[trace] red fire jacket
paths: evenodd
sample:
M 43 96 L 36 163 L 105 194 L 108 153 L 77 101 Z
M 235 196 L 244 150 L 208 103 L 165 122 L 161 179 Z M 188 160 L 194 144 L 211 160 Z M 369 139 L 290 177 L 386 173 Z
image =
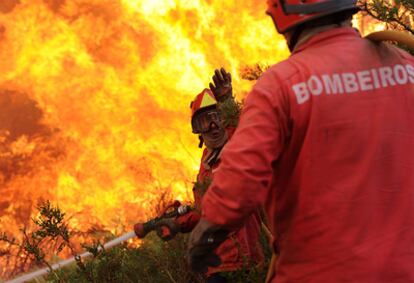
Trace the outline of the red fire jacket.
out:
M 209 268 L 207 275 L 224 271 L 235 271 L 244 268 L 248 269 L 252 266 L 263 262 L 264 258 L 261 246 L 259 241 L 259 237 L 261 225 L 260 217 L 257 209 L 253 213 L 248 216 L 244 225 L 233 234 L 218 247 L 215 252 L 220 258 L 222 263 L 219 267 Z M 201 208 L 202 199 L 212 181 L 215 170 L 220 165 L 220 156 L 217 157 L 213 164 L 209 165 L 208 160 L 211 156 L 209 150 L 205 148 L 201 161 L 199 173 L 197 177 L 197 182 L 193 189 L 196 208 Z M 196 225 L 200 218 L 199 211 L 195 210 L 176 219 L 176 223 L 180 226 L 181 232 L 190 232 Z M 228 128 L 227 133 L 230 138 L 234 132 L 234 128 Z
M 212 223 L 237 228 L 257 206 L 265 204 L 272 232 L 276 237 L 274 244 L 280 255 L 276 263 L 276 275 L 272 282 L 314 282 L 341 283 L 414 282 L 414 58 L 407 53 L 387 44 L 376 44 L 360 37 L 353 28 L 337 28 L 316 35 L 297 48 L 290 58 L 270 68 L 257 83 L 247 98 L 238 128 L 223 152 L 221 165 L 215 174 L 213 183 L 203 199 L 203 218 Z

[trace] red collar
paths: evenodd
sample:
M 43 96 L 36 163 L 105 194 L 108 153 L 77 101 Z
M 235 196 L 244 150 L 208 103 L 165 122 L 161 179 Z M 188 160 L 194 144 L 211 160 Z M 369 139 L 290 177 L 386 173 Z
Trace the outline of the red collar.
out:
M 338 39 L 338 37 L 348 37 L 352 38 L 356 37 L 360 37 L 360 36 L 359 32 L 355 29 L 351 27 L 339 27 L 341 28 L 336 28 L 327 30 L 317 34 L 311 37 L 307 40 L 296 47 L 292 53 L 292 55 L 295 54 L 315 45 L 319 45 L 329 43 Z

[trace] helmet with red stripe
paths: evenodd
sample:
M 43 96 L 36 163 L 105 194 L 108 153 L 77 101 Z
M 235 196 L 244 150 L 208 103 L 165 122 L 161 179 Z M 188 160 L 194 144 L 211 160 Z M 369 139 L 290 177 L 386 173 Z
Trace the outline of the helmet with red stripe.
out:
M 330 15 L 339 12 L 349 10 L 358 10 L 357 4 L 357 0 L 267 0 L 268 5 L 267 14 L 271 16 L 278 32 L 282 34 L 298 26 L 299 25 L 315 19 Z

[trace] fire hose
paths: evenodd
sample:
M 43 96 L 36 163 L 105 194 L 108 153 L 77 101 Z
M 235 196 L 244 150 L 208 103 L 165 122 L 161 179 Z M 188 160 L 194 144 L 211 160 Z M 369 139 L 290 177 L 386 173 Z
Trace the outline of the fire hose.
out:
M 134 225 L 134 231 L 126 233 L 112 240 L 97 249 L 101 251 L 104 249 L 109 249 L 122 243 L 132 238 L 137 237 L 141 239 L 145 237 L 150 231 L 157 231 L 157 234 L 168 235 L 168 227 L 164 227 L 163 221 L 167 218 L 174 218 L 188 213 L 192 208 L 187 205 L 182 205 L 177 201 L 167 207 L 161 215 L 144 223 L 138 223 Z M 47 267 L 21 276 L 5 282 L 6 283 L 21 283 L 26 282 L 47 274 L 51 271 L 49 267 Z M 60 269 L 68 265 L 76 262 L 77 258 L 84 259 L 93 255 L 88 252 L 84 252 L 84 253 L 51 265 L 51 269 L 54 270 Z
M 392 30 L 384 30 L 386 31 L 381 31 L 372 33 L 366 36 L 365 38 L 375 42 L 388 41 L 393 41 L 406 46 L 411 50 L 414 51 L 414 36 L 411 34 L 407 32 L 398 31 Z

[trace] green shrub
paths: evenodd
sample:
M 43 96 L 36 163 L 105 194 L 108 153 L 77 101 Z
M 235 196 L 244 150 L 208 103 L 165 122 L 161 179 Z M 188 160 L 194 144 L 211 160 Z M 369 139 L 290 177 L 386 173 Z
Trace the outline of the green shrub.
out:
M 102 240 L 102 235 L 95 236 L 99 238 L 92 246 L 84 246 L 84 248 L 94 255 L 87 259 L 77 259 L 75 263 L 64 268 L 51 272 L 43 278 L 36 278 L 31 282 L 65 282 L 72 283 L 94 282 L 99 283 L 114 282 L 164 283 L 168 282 L 183 283 L 200 283 L 204 281 L 200 275 L 190 272 L 187 266 L 186 257 L 188 234 L 179 234 L 173 240 L 165 242 L 158 238 L 155 233 L 149 233 L 140 247 L 132 248 L 124 244 L 106 251 L 99 240 L 107 241 L 111 239 L 106 235 Z M 72 254 L 76 254 L 72 237 L 74 233 L 69 230 L 64 218 L 64 213 L 47 202 L 38 207 L 39 211 L 39 216 L 33 220 L 37 228 L 31 232 L 23 230 L 24 240 L 20 243 L 13 239 L 9 239 L 5 234 L 1 234 L 0 240 L 22 248 L 27 259 L 34 261 L 32 265 L 41 264 L 51 269 L 52 264 L 59 261 L 58 255 L 64 248 L 68 248 Z M 230 282 L 238 283 L 251 282 L 264 282 L 268 263 L 271 253 L 263 232 L 261 238 L 267 260 L 265 265 L 253 268 L 245 269 L 235 272 L 226 274 Z M 50 249 L 51 245 L 58 248 Z
M 156 283 L 173 282 L 202 282 L 201 278 L 190 272 L 187 269 L 185 258 L 186 244 L 186 235 L 180 235 L 173 240 L 168 242 L 163 242 L 153 233 L 145 238 L 145 243 L 137 248 L 128 248 L 125 244 L 107 251 L 103 251 L 93 258 L 85 263 L 85 270 L 82 270 L 78 267 L 72 266 L 59 271 L 58 276 L 68 282 L 94 282 L 152 282 Z M 50 274 L 47 278 L 47 282 L 61 282 Z

